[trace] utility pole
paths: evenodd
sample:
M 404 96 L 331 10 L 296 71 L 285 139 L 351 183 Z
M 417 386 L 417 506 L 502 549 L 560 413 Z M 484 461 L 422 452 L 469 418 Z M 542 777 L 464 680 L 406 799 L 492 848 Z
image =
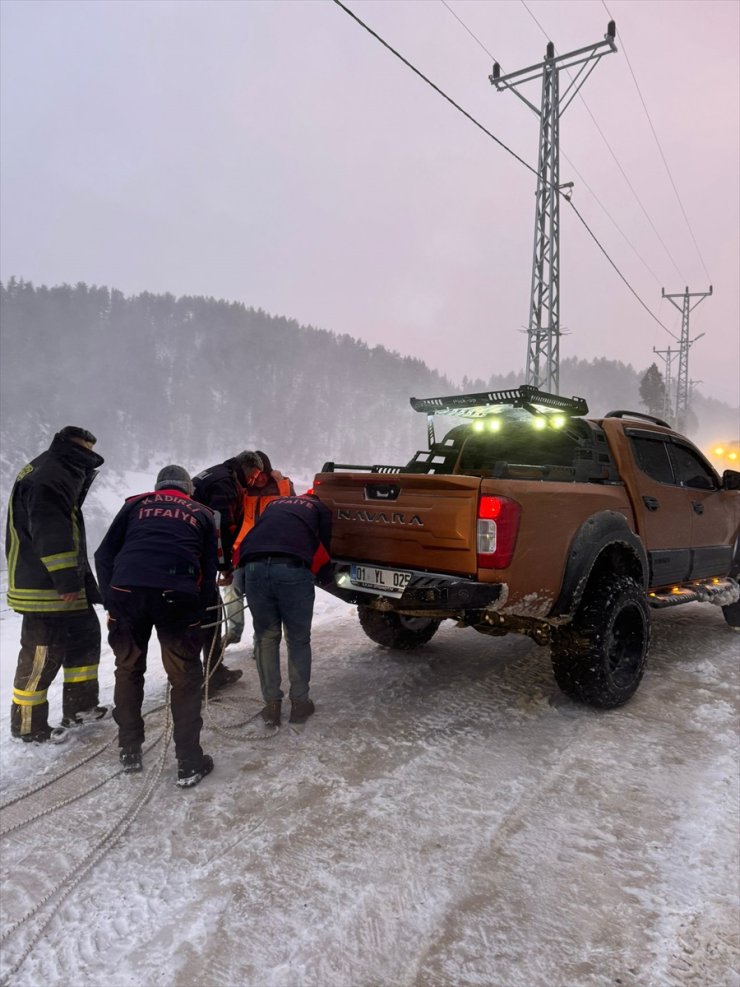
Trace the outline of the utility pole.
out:
M 675 412 L 672 423 L 673 427 L 679 431 L 684 431 L 689 403 L 689 389 L 688 358 L 690 346 L 706 334 L 702 333 L 689 340 L 689 319 L 690 313 L 702 301 L 713 293 L 713 288 L 710 284 L 708 292 L 689 292 L 688 285 L 682 294 L 667 294 L 662 288 L 662 297 L 668 299 L 682 314 L 682 324 L 679 353 L 679 369 L 677 383 Z M 682 298 L 682 303 L 679 307 L 675 299 Z M 692 305 L 691 298 L 698 299 Z
M 664 391 L 662 413 L 662 418 L 670 424 L 672 416 L 672 380 L 673 382 L 672 368 L 673 360 L 678 356 L 679 350 L 673 350 L 669 345 L 667 350 L 660 351 L 653 347 L 653 352 L 662 358 L 665 365 L 664 382 Z
M 540 118 L 539 155 L 534 243 L 531 286 L 526 383 L 559 395 L 560 299 L 559 281 L 560 269 L 560 236 L 559 197 L 561 188 L 572 188 L 573 183 L 559 184 L 559 125 L 560 117 L 603 55 L 615 52 L 615 21 L 609 21 L 605 40 L 556 57 L 553 42 L 548 42 L 544 62 L 502 76 L 499 63 L 495 63 L 489 80 L 499 91 L 510 89 Z M 517 87 L 542 75 L 542 96 L 540 110 L 517 91 Z M 560 98 L 559 72 L 577 65 L 581 66 Z

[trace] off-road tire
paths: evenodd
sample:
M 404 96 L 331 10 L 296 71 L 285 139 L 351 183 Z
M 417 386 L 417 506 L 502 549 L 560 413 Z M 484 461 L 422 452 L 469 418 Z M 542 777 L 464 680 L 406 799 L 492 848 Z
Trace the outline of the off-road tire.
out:
M 360 604 L 358 610 L 359 621 L 365 634 L 374 642 L 388 648 L 400 650 L 412 650 L 427 643 L 439 628 L 441 621 L 428 618 L 407 617 L 393 612 L 382 612 Z
M 722 609 L 723 614 L 726 621 L 729 626 L 736 629 L 740 629 L 740 601 L 735 602 L 735 603 L 723 606 Z
M 638 688 L 645 669 L 650 637 L 650 615 L 644 591 L 631 577 L 611 575 L 589 586 L 572 623 L 556 633 L 551 646 L 551 658 L 555 679 L 561 690 L 572 699 L 602 709 L 616 708 L 629 700 Z

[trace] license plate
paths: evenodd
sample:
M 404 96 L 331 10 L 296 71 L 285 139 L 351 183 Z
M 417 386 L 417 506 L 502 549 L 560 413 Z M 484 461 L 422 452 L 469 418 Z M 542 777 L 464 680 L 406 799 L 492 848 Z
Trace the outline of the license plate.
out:
M 410 580 L 412 574 L 409 572 L 379 568 L 367 565 L 351 564 L 350 579 L 353 584 L 380 593 L 396 596 L 401 596 Z

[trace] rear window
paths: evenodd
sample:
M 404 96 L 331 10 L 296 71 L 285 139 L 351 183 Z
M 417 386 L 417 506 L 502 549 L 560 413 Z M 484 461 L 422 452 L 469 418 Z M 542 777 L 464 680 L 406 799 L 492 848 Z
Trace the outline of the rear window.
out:
M 569 419 L 560 427 L 555 427 L 549 419 L 536 419 L 525 412 L 512 412 L 475 420 L 453 429 L 431 449 L 418 452 L 405 469 L 411 472 L 440 473 L 560 481 L 614 482 L 618 479 L 603 433 L 599 427 L 582 419 Z M 537 421 L 544 424 L 545 428 L 537 428 Z
M 577 442 L 572 435 L 560 430 L 535 431 L 531 423 L 517 423 L 503 428 L 499 433 L 491 434 L 470 432 L 463 440 L 458 472 L 469 470 L 492 470 L 498 462 L 524 465 L 573 467 L 576 456 Z

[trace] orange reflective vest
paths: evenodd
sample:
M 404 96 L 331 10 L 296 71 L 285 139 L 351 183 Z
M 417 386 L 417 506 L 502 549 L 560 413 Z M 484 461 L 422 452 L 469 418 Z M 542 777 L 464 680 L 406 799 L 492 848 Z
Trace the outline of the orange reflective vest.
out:
M 232 564 L 235 569 L 238 564 L 240 548 L 242 541 L 255 525 L 268 503 L 281 497 L 290 496 L 294 493 L 292 483 L 287 476 L 277 480 L 273 477 L 273 481 L 277 487 L 277 493 L 259 496 L 245 494 L 243 499 L 244 515 L 244 520 L 235 540 L 232 551 Z

